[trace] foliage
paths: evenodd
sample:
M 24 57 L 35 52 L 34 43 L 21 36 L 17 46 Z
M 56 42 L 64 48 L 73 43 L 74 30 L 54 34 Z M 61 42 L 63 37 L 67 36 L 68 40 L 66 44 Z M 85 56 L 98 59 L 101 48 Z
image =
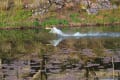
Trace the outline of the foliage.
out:
M 39 21 L 34 21 L 33 24 L 35 26 L 40 26 L 40 25 Z

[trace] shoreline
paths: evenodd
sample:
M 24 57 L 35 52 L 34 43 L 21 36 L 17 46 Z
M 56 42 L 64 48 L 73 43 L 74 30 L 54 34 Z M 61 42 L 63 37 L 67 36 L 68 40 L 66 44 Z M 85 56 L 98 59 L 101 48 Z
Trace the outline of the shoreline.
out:
M 44 27 L 40 26 L 34 26 L 28 27 L 24 26 L 23 28 L 23 26 L 19 27 L 8 27 L 2 28 L 4 27 L 0 28 L 0 30 L 21 30 L 34 29 L 42 29 L 47 27 L 48 28 L 52 28 L 50 27 L 56 26 L 57 28 L 61 28 L 68 27 L 73 28 L 86 27 L 94 27 L 107 26 L 119 26 L 120 24 L 120 22 L 114 22 L 112 23 L 88 23 L 84 24 L 78 23 L 73 23 L 66 25 L 52 25 L 48 27 L 49 26 Z

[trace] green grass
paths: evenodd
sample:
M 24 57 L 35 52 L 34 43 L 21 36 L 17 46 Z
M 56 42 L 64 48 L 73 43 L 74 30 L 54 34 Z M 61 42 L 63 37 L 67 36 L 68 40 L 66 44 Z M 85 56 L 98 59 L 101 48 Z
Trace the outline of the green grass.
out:
M 80 22 L 80 18 L 78 13 L 73 13 L 75 14 L 70 14 L 70 16 L 69 16 L 72 22 L 76 22 L 74 23 Z
M 102 10 L 97 13 L 99 14 L 94 15 L 90 14 L 92 15 L 89 15 L 85 12 L 81 12 L 79 13 L 75 12 L 70 14 L 69 19 L 70 17 L 71 22 L 78 23 L 84 23 L 82 24 L 91 23 L 98 23 L 102 24 L 105 23 L 109 23 L 120 22 L 120 14 L 119 16 L 120 12 L 120 8 L 117 9 L 106 10 Z
M 67 20 L 63 19 L 51 18 L 50 18 L 46 20 L 41 23 L 42 26 L 46 26 L 57 25 L 68 25 L 69 22 Z
M 39 21 L 34 21 L 33 24 L 35 26 L 40 26 L 40 25 Z
M 28 24 L 29 23 L 30 23 L 33 21 L 29 22 L 31 21 L 27 19 L 32 15 L 32 12 L 31 11 L 21 10 L 23 9 L 18 10 L 20 9 L 16 10 L 12 9 L 14 10 L 8 11 L 4 11 L 0 12 L 1 13 L 0 16 L 0 27 L 11 27 L 9 26 L 14 27 L 15 26 L 16 27 L 23 26 L 27 26 Z M 30 25 L 31 25 L 32 24 L 30 24 Z
M 68 25 L 69 23 L 73 23 L 77 24 L 78 23 L 82 24 L 91 23 L 100 23 L 98 24 L 109 23 L 120 22 L 120 8 L 113 10 L 105 10 L 99 11 L 99 13 L 95 15 L 89 15 L 85 12 L 81 12 L 79 13 L 75 11 L 70 11 L 62 14 L 63 17 L 64 15 L 64 18 L 60 18 L 59 14 L 57 13 L 59 12 L 54 12 L 55 15 L 53 17 L 53 14 L 50 15 L 51 12 L 48 12 L 48 13 L 44 15 L 32 16 L 32 14 L 31 10 L 24 9 L 20 8 L 13 8 L 9 10 L 1 10 L 0 13 L 0 27 L 19 27 L 23 26 L 27 27 L 32 26 L 44 26 L 42 27 L 49 26 L 53 26 L 64 25 Z M 35 19 L 37 18 L 38 20 Z

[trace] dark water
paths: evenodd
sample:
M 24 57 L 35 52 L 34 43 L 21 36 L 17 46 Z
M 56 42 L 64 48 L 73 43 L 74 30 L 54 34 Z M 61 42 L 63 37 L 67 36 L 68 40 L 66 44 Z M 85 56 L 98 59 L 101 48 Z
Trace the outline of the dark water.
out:
M 120 80 L 120 38 L 119 36 L 115 37 L 110 37 L 112 36 L 106 37 L 84 37 L 78 38 L 72 37 L 62 38 L 50 33 L 47 33 L 50 31 L 42 30 L 25 30 L 21 31 L 0 31 L 0 36 L 1 38 L 0 43 L 0 80 L 52 80 Z M 89 33 L 89 30 L 91 31 L 113 33 L 119 33 L 120 29 L 119 31 L 117 26 L 117 30 L 113 29 L 109 29 L 101 28 L 97 29 L 91 28 L 86 30 L 82 30 L 80 29 L 80 32 L 87 33 Z M 74 33 L 79 31 L 78 29 L 72 29 L 74 30 L 67 29 L 62 30 L 66 33 L 72 32 Z

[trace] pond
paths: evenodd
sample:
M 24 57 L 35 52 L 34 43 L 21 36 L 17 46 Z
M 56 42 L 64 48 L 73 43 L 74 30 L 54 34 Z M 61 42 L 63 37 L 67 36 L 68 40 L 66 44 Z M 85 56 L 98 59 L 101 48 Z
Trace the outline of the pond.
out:
M 102 27 L 94 27 L 68 28 L 69 27 L 61 28 L 52 28 L 49 30 L 44 29 L 14 30 L 1 30 L 0 33 L 0 79 L 3 80 L 120 80 L 120 30 L 119 26 L 106 26 Z

